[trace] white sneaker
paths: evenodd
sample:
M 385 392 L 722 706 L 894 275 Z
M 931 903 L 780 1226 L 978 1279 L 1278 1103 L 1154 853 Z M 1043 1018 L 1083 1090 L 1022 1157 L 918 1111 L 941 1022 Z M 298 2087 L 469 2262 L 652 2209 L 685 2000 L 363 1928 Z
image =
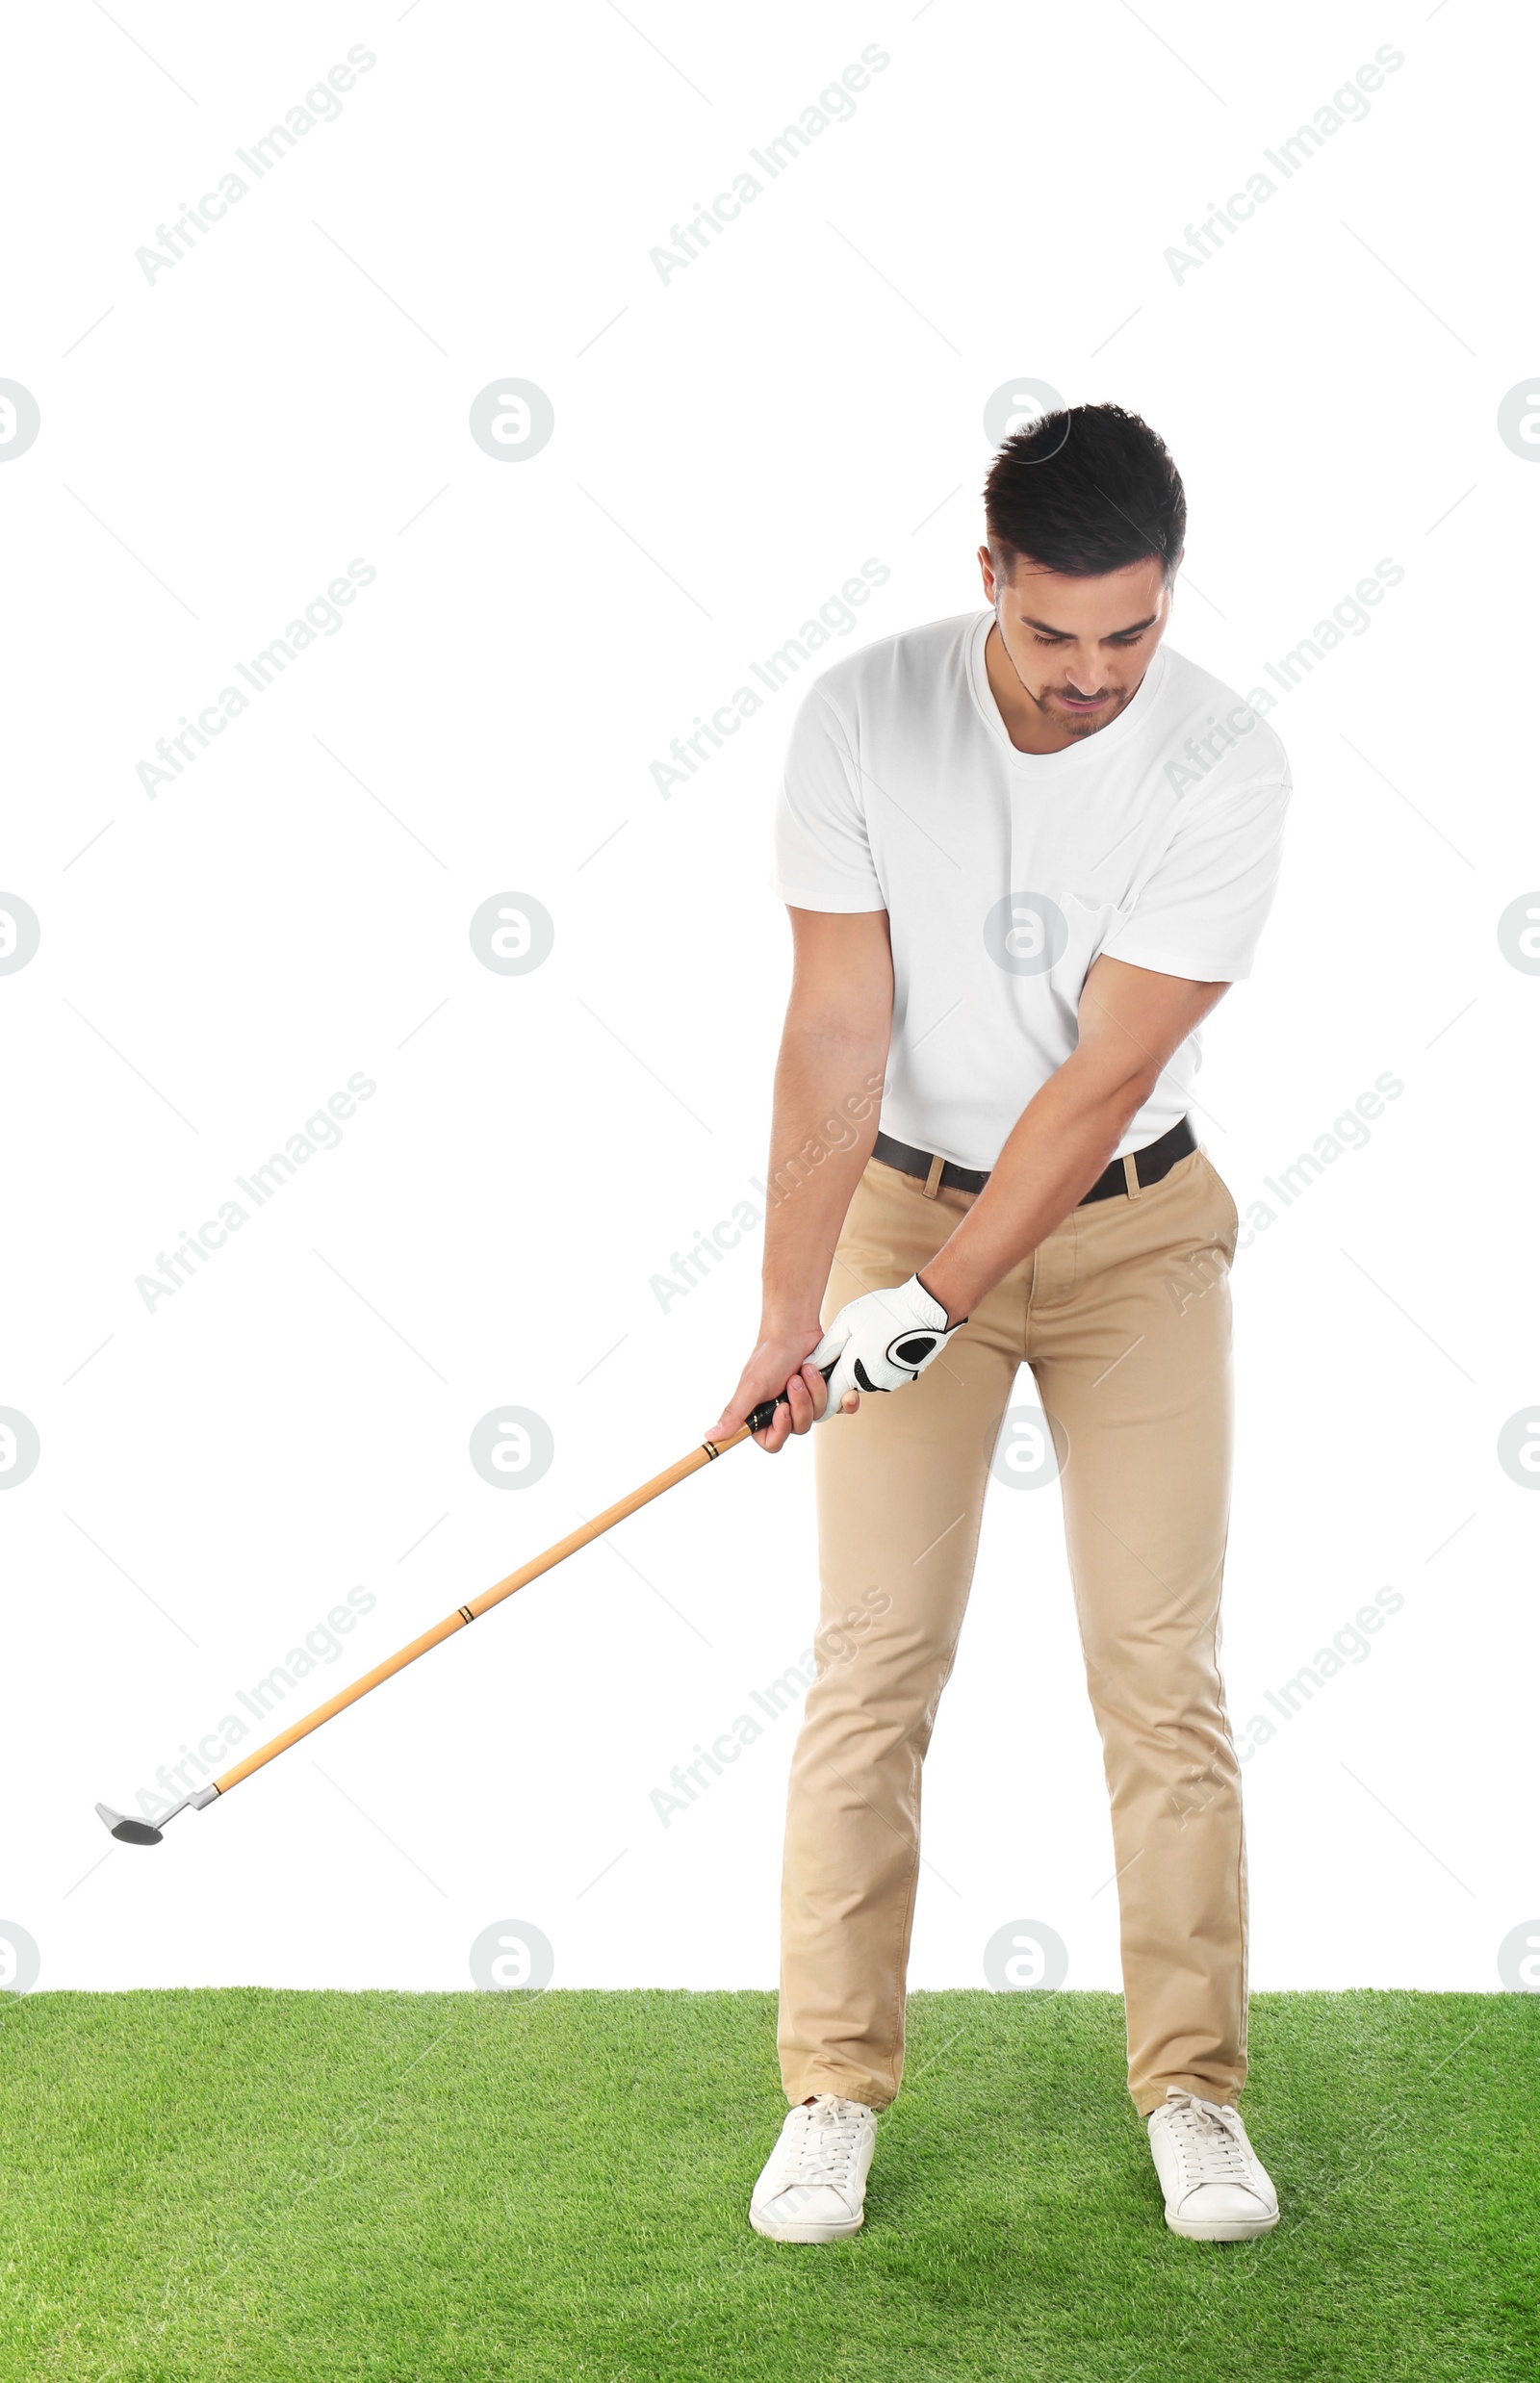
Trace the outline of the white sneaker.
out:
M 1251 2240 L 1276 2226 L 1280 2215 L 1273 2184 L 1256 2155 L 1236 2107 L 1208 2100 L 1172 2086 L 1163 2106 L 1149 2115 L 1147 2127 L 1154 2162 L 1166 2196 L 1166 2223 L 1179 2235 L 1194 2241 L 1227 2242 Z
M 750 2209 L 750 2225 L 761 2236 L 783 2242 L 827 2242 L 853 2235 L 863 2223 L 864 2188 L 875 2146 L 876 2115 L 868 2105 L 827 2093 L 790 2110 L 776 2145 L 755 2187 Z

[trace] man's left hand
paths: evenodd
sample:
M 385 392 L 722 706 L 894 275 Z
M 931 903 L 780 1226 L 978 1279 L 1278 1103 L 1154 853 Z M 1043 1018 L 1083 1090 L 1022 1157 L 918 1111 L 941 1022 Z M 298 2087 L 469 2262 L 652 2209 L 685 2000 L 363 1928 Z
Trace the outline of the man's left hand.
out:
M 966 1320 L 965 1317 L 949 1327 L 946 1311 L 913 1275 L 902 1285 L 863 1294 L 839 1311 L 808 1362 L 820 1369 L 834 1363 L 824 1420 L 841 1412 L 843 1398 L 851 1392 L 890 1392 L 915 1381 Z

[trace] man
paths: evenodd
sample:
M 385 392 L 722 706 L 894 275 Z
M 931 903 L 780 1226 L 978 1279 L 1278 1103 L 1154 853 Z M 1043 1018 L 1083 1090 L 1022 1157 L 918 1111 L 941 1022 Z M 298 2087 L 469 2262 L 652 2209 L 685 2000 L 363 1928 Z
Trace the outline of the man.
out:
M 990 1463 L 1019 1366 L 1031 1366 L 1054 1442 L 1090 1693 L 1103 1743 L 1117 1864 L 1130 2093 L 1147 2127 L 1169 2226 L 1194 2240 L 1247 2240 L 1277 2223 L 1277 2199 L 1235 2108 L 1246 2068 L 1245 1868 L 1238 1771 L 1217 1659 L 1230 1480 L 1230 1299 L 1238 1214 L 1186 1116 L 1204 1016 L 1251 962 L 1273 897 L 1290 780 L 1282 746 L 1250 706 L 1164 643 L 1186 525 L 1183 484 L 1164 445 L 1137 416 L 1110 404 L 1059 410 L 1006 442 L 988 474 L 981 569 L 988 609 L 888 637 L 833 667 L 797 716 L 777 820 L 776 889 L 791 910 L 795 969 L 775 1083 L 771 1172 L 797 1182 L 767 1217 L 760 1337 L 712 1441 L 770 1396 L 785 1399 L 758 1441 L 771 1453 L 814 1424 L 825 1645 L 839 1647 L 811 1688 L 791 1771 L 783 1884 L 780 2058 L 791 2114 L 752 2196 L 751 2223 L 771 2240 L 827 2242 L 860 2227 L 876 2117 L 900 2088 L 906 1966 L 917 1874 L 921 1765 L 961 1632 Z M 880 1119 L 860 1093 L 883 1084 Z

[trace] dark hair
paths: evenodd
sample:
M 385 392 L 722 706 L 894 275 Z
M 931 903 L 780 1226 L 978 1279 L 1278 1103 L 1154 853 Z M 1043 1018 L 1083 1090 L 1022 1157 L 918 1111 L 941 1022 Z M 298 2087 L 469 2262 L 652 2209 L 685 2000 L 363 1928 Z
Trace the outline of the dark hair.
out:
M 997 569 L 1008 577 L 1018 554 L 1065 577 L 1100 576 L 1158 554 L 1168 577 L 1183 551 L 1187 505 L 1180 474 L 1162 439 L 1137 415 L 1112 403 L 1057 409 L 1005 441 L 993 460 L 984 488 L 987 532 Z

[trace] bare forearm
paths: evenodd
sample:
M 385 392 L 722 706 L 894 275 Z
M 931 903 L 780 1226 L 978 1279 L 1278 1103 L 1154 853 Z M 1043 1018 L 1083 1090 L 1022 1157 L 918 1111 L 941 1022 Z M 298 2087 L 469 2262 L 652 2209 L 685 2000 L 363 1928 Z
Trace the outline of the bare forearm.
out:
M 1100 1175 L 1150 1090 L 1150 1081 L 1082 1063 L 1079 1052 L 1064 1063 L 1033 1098 L 1008 1139 L 988 1184 L 938 1254 L 921 1269 L 920 1280 L 954 1321 L 972 1313 L 979 1301 L 1064 1220 Z
M 767 1324 L 817 1334 L 819 1310 L 840 1228 L 876 1137 L 886 1043 L 868 1038 L 833 1036 L 787 1023 L 776 1070 L 763 1268 L 763 1314 Z

